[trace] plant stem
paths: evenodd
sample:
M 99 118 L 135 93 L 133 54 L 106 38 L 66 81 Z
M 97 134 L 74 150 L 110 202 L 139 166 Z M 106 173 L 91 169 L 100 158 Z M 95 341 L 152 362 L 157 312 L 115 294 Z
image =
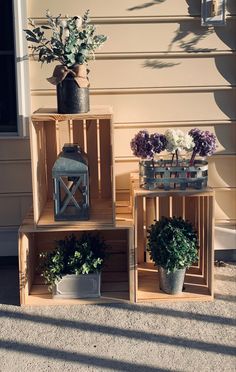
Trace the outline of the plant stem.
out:
M 178 154 L 178 150 L 175 150 L 176 160 L 176 165 L 178 166 L 179 157 Z
M 193 150 L 192 155 L 190 161 L 190 165 L 194 165 L 194 161 L 196 154 L 195 150 L 194 152 Z

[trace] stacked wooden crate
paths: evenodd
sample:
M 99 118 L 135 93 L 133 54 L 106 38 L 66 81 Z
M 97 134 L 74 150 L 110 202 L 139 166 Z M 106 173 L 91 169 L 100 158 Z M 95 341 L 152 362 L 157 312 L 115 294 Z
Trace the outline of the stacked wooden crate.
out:
M 89 112 L 85 114 L 67 115 L 56 114 L 54 110 L 47 109 L 38 111 L 33 114 L 30 126 L 30 132 L 33 190 L 33 211 L 25 220 L 19 230 L 19 257 L 20 279 L 20 294 L 21 304 L 45 304 L 90 302 L 87 300 L 53 300 L 42 280 L 39 269 L 39 252 L 52 250 L 56 240 L 64 238 L 72 233 L 78 236 L 84 231 L 99 231 L 110 247 L 102 275 L 102 297 L 98 301 L 117 300 L 132 300 L 132 264 L 131 259 L 132 255 L 133 229 L 131 224 L 115 223 L 115 195 L 113 145 L 112 112 L 110 107 L 95 107 Z M 54 221 L 52 170 L 53 165 L 64 144 L 69 143 L 78 143 L 88 156 L 90 171 L 90 219 L 86 221 Z
M 214 233 L 214 193 L 212 189 L 208 188 L 201 190 L 196 190 L 192 189 L 167 191 L 160 189 L 150 191 L 139 187 L 138 174 L 131 174 L 131 198 L 133 209 L 133 215 L 135 230 L 134 254 L 135 268 L 134 273 L 135 277 L 134 282 L 135 286 L 134 297 L 135 302 L 143 301 L 164 300 L 211 300 L 213 297 L 213 267 L 214 251 L 213 247 Z M 190 267 L 186 272 L 183 292 L 179 295 L 172 296 L 160 291 L 158 280 L 157 269 L 150 260 L 148 254 L 145 249 L 147 239 L 148 227 L 152 224 L 154 220 L 158 220 L 162 216 L 171 217 L 175 216 L 184 218 L 191 222 L 195 228 L 198 234 L 199 248 L 199 259 L 197 264 Z
M 213 298 L 213 260 L 214 194 L 212 190 L 208 188 L 203 190 L 175 190 L 169 191 L 159 190 L 150 191 L 139 188 L 138 174 L 131 174 L 130 191 L 130 204 L 119 202 L 120 214 L 116 214 L 113 145 L 112 112 L 110 108 L 100 106 L 85 114 L 67 115 L 60 115 L 49 109 L 39 110 L 33 115 L 30 130 L 33 188 L 33 209 L 26 218 L 19 230 L 19 259 L 20 281 L 20 304 L 34 305 L 67 304 L 110 301 L 129 301 L 133 302 L 161 300 L 208 300 Z M 102 272 L 102 297 L 98 299 L 86 300 L 53 299 L 40 275 L 39 264 L 39 252 L 52 250 L 56 240 L 64 238 L 72 233 L 79 237 L 83 231 L 99 231 L 109 245 L 109 254 Z M 198 264 L 189 269 L 185 278 L 184 291 L 179 295 L 168 295 L 159 290 L 157 271 L 145 251 L 148 227 L 161 216 L 180 216 L 191 221 L 197 230 L 200 244 Z M 86 221 L 54 221 L 53 207 L 52 167 L 63 146 L 67 142 L 78 143 L 88 155 L 90 171 L 90 219 Z

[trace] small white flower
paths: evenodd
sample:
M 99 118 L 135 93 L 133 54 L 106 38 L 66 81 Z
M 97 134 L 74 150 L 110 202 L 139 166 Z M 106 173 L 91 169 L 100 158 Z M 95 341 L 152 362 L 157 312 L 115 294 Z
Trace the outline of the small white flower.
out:
M 62 28 L 66 28 L 67 26 L 67 21 L 65 20 L 61 20 L 60 25 Z
M 64 33 L 64 37 L 67 38 L 69 37 L 70 33 L 68 28 L 65 28 Z
M 195 144 L 194 143 L 192 136 L 188 135 L 190 134 L 185 134 L 185 138 L 183 139 L 185 139 L 184 148 L 186 151 L 192 151 Z
M 77 17 L 75 21 L 75 24 L 77 29 L 81 28 L 82 24 L 82 17 L 78 16 Z

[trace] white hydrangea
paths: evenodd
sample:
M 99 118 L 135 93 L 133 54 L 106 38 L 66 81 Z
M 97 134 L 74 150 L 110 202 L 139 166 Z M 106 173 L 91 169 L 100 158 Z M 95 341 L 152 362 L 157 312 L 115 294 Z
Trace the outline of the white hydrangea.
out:
M 167 151 L 171 153 L 175 153 L 176 151 L 180 152 L 184 150 L 187 151 L 192 151 L 194 144 L 193 139 L 189 134 L 185 134 L 183 131 L 179 130 L 167 129 L 169 130 L 166 130 L 165 134 L 167 141 Z

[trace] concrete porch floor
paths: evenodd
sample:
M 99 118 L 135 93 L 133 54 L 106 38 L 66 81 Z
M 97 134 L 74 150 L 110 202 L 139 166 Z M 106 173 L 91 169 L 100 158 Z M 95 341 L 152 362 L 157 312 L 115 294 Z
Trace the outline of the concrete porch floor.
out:
M 215 300 L 211 302 L 158 303 L 141 305 L 121 304 L 44 307 L 19 307 L 18 286 L 18 272 L 16 266 L 0 266 L 0 372 L 83 371 L 132 371 L 137 372 L 166 371 L 222 371 L 232 372 L 236 370 L 236 331 L 235 313 L 236 288 L 235 284 L 236 276 L 236 265 L 228 263 L 226 267 L 215 267 Z

